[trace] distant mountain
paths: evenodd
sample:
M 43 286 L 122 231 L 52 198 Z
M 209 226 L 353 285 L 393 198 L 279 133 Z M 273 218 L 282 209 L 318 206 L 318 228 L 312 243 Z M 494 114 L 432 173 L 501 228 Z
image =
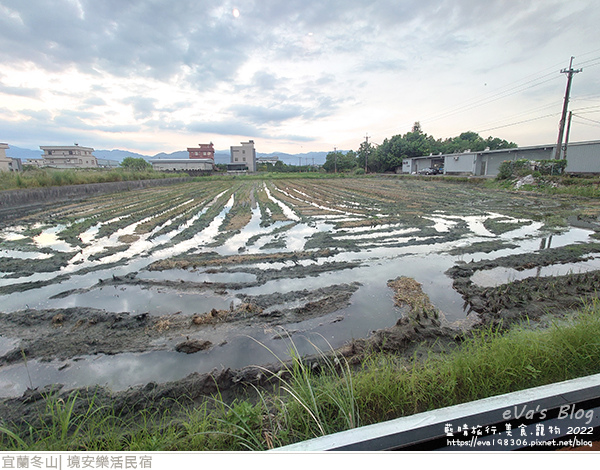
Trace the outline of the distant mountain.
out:
M 230 151 L 215 151 L 215 163 L 218 164 L 223 164 L 230 163 L 231 158 L 230 155 Z
M 279 160 L 288 165 L 320 165 L 325 164 L 327 152 L 313 152 L 298 154 L 291 154 L 275 152 L 271 153 L 263 153 L 257 152 L 257 157 L 279 157 Z M 215 153 L 215 164 L 221 164 L 230 163 L 230 151 L 218 150 Z M 179 158 L 187 158 L 187 152 L 185 156 Z
M 111 150 L 94 150 L 93 155 L 98 158 L 119 161 L 117 162 L 122 162 L 123 159 L 128 157 L 137 158 L 142 158 L 147 160 L 149 157 L 148 156 L 133 152 L 115 149 Z
M 267 154 L 257 153 L 257 157 L 272 157 L 276 156 L 279 157 L 279 160 L 286 164 L 291 165 L 321 165 L 325 163 L 327 154 L 329 152 L 311 152 L 298 154 L 294 154 L 280 153 L 275 152 Z
M 168 154 L 163 152 L 157 154 L 152 157 L 148 157 L 146 158 L 159 159 L 185 159 L 189 158 L 189 153 L 186 151 L 177 151 Z
M 9 144 L 9 149 L 6 150 L 7 157 L 18 158 L 23 160 L 28 159 L 42 159 L 43 150 L 34 150 L 17 147 Z
M 137 158 L 142 158 L 146 160 L 155 159 L 184 159 L 189 157 L 188 151 L 178 151 L 170 153 L 161 152 L 153 156 L 145 155 L 133 152 L 116 149 L 111 150 L 94 150 L 93 154 L 98 158 L 122 162 L 123 159 L 128 157 Z M 261 153 L 257 152 L 257 157 L 272 157 L 276 156 L 284 163 L 290 165 L 321 165 L 325 163 L 327 152 L 311 152 L 299 154 L 291 154 L 274 152 L 270 153 Z M 42 150 L 32 150 L 13 146 L 6 150 L 6 155 L 13 158 L 30 159 L 42 158 Z M 230 163 L 230 150 L 215 150 L 215 163 Z

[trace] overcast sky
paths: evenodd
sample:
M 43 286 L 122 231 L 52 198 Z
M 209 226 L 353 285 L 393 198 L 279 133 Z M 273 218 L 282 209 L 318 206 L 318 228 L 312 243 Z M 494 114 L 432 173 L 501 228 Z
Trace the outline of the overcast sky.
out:
M 437 138 L 450 138 L 470 129 L 485 137 L 493 135 L 524 145 L 555 143 L 567 78 L 560 72 L 574 55 L 573 68 L 584 70 L 573 77 L 570 108 L 573 113 L 570 141 L 600 140 L 600 9 L 596 0 L 380 0 L 0 0 L 0 142 L 38 150 L 40 145 L 78 144 L 99 149 L 124 149 L 151 155 L 160 152 L 172 152 L 212 141 L 219 150 L 253 138 L 258 152 L 299 153 L 337 149 L 357 149 L 366 136 L 375 143 L 410 130 L 414 121 L 420 121 L 423 131 Z

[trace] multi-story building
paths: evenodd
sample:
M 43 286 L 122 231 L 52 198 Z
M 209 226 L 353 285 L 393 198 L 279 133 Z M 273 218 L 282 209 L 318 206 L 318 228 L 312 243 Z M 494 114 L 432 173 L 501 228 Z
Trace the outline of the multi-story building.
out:
M 187 150 L 189 154 L 189 159 L 212 159 L 214 162 L 214 156 L 215 152 L 213 143 L 211 142 L 208 144 L 199 144 L 199 147 L 195 148 L 188 148 Z
M 232 166 L 244 165 L 245 164 L 249 172 L 256 172 L 256 153 L 253 140 L 249 140 L 248 142 L 241 142 L 240 146 L 230 146 L 231 154 L 231 158 L 230 162 Z
M 83 147 L 76 144 L 72 146 L 39 146 L 44 153 L 42 156 L 44 166 L 64 169 L 73 168 L 98 168 L 98 163 L 96 158 L 92 153 L 95 149 L 87 147 Z
M 22 167 L 21 160 L 17 158 L 6 157 L 6 150 L 9 149 L 9 145 L 5 143 L 0 143 L 0 171 L 21 171 Z

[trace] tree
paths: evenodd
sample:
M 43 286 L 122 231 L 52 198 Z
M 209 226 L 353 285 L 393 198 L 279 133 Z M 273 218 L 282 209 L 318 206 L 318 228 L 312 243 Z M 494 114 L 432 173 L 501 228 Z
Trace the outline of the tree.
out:
M 352 149 L 344 154 L 343 152 L 339 151 L 330 152 L 327 154 L 325 163 L 323 164 L 323 168 L 328 172 L 340 172 L 349 171 L 355 168 L 357 164 L 356 161 L 356 154 Z
M 377 149 L 374 160 L 374 163 L 378 165 L 378 172 L 393 171 L 394 169 L 402 165 L 402 161 L 406 158 L 427 155 L 433 152 L 437 152 L 440 144 L 433 137 L 423 133 L 419 122 L 415 122 L 411 131 L 403 135 L 397 135 L 385 140 Z
M 121 167 L 127 170 L 137 171 L 152 170 L 152 165 L 143 158 L 125 157 L 120 164 Z
M 446 139 L 442 141 L 424 133 L 418 120 L 412 127 L 410 132 L 403 135 L 396 135 L 390 138 L 386 138 L 377 148 L 366 140 L 360 144 L 358 152 L 349 151 L 345 155 L 341 152 L 330 152 L 327 156 L 327 160 L 323 167 L 329 172 L 350 170 L 356 167 L 363 168 L 367 162 L 368 171 L 375 172 L 382 172 L 393 171 L 402 165 L 402 161 L 406 158 L 425 156 L 440 153 L 449 154 L 469 150 L 476 151 L 504 149 L 518 147 L 515 143 L 491 136 L 484 140 L 477 132 L 467 131 L 455 137 Z
M 447 153 L 463 152 L 469 150 L 478 152 L 487 149 L 493 150 L 518 147 L 515 143 L 498 138 L 490 137 L 484 139 L 476 133 L 471 131 L 467 131 L 460 134 L 459 136 L 447 139 L 441 143 L 441 153 Z
M 357 164 L 359 168 L 367 169 L 365 171 L 378 171 L 378 166 L 377 161 L 372 157 L 375 153 L 375 147 L 366 140 L 360 144 L 358 152 L 356 154 Z

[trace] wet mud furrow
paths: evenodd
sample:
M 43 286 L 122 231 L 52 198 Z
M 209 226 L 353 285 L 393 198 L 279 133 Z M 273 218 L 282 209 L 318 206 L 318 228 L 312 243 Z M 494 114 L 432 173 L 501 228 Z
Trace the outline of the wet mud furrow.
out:
M 600 266 L 600 204 L 596 201 L 486 190 L 483 186 L 406 178 L 376 177 L 371 178 L 207 180 L 90 198 L 23 215 L 17 223 L 0 227 L 0 395 L 17 395 L 32 384 L 24 369 L 26 360 L 34 387 L 59 381 L 70 387 L 96 384 L 93 370 L 104 369 L 103 383 L 122 389 L 149 379 L 160 383 L 166 377 L 182 379 L 192 373 L 207 374 L 218 365 L 240 368 L 265 364 L 271 351 L 285 357 L 292 339 L 304 355 L 314 353 L 314 343 L 337 348 L 356 360 L 375 348 L 410 355 L 423 344 L 449 345 L 478 325 L 512 323 L 526 318 L 542 321 L 550 315 L 566 315 L 583 301 L 595 298 Z M 137 363 L 131 382 L 113 372 L 122 363 Z

